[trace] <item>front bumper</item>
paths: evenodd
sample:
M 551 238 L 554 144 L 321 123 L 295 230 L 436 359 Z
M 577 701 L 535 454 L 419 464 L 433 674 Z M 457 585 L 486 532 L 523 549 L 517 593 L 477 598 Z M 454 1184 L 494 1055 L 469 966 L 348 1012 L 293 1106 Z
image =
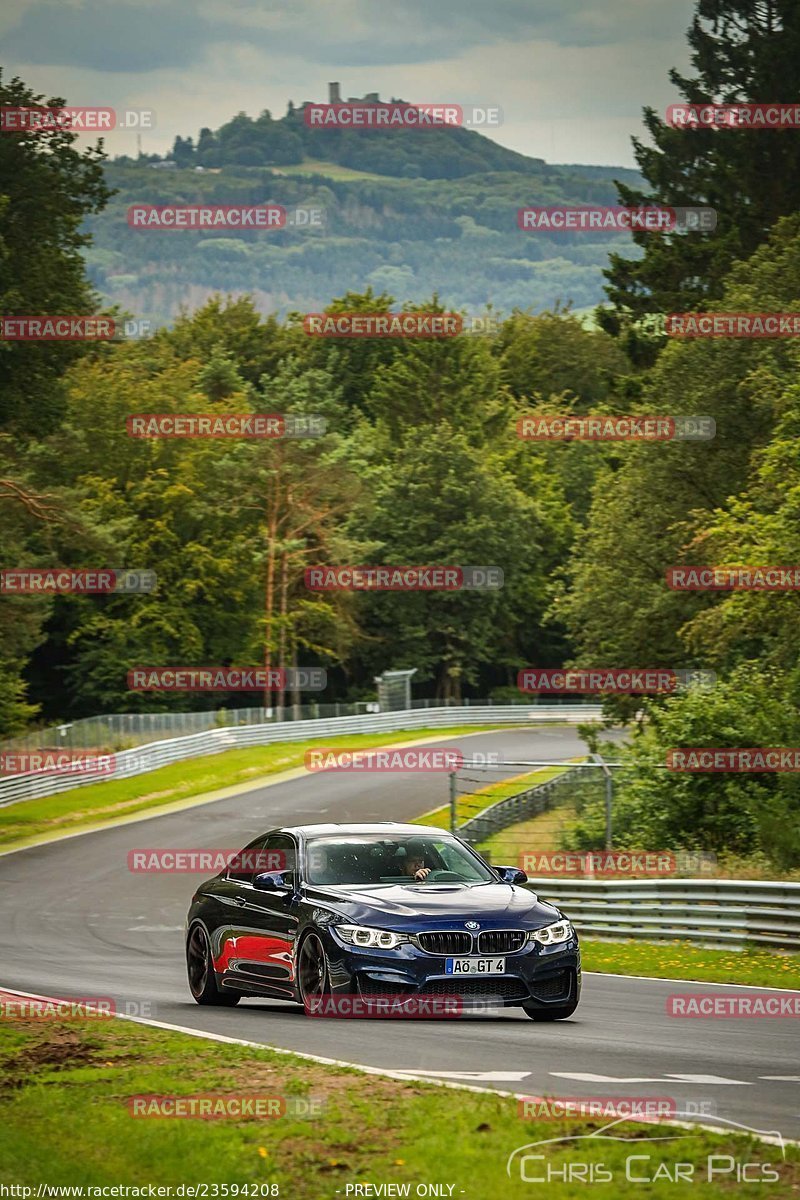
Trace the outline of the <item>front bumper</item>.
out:
M 505 975 L 453 976 L 446 973 L 446 956 L 424 952 L 412 943 L 406 943 L 393 950 L 364 949 L 343 943 L 330 928 L 326 939 L 332 992 L 337 993 L 355 993 L 367 996 L 390 995 L 459 997 L 465 1004 L 507 1006 L 526 1005 L 559 1006 L 578 1001 L 581 985 L 581 962 L 577 937 L 561 945 L 544 947 L 534 942 L 519 951 L 500 956 L 505 958 Z M 487 957 L 478 954 L 465 957 Z

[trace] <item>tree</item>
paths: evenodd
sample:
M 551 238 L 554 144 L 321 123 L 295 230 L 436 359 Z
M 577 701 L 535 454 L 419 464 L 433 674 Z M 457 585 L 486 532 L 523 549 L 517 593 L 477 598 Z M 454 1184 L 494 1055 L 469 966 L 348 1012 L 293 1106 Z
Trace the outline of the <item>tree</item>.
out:
M 796 774 L 773 772 L 700 773 L 670 770 L 665 766 L 671 749 L 798 746 L 800 735 L 797 691 L 787 691 L 785 678 L 746 663 L 712 689 L 692 688 L 656 706 L 648 702 L 649 723 L 632 744 L 619 750 L 624 766 L 616 775 L 613 820 L 615 847 L 628 849 L 669 850 L 687 849 L 712 852 L 722 859 L 760 856 L 767 871 L 783 871 L 800 866 L 800 782 Z M 587 802 L 567 838 L 571 849 L 594 849 L 603 844 L 604 816 L 602 800 Z
M 100 211 L 112 194 L 104 183 L 102 142 L 81 152 L 73 147 L 78 134 L 56 126 L 43 132 L 3 133 L 0 139 L 0 311 L 5 315 L 89 315 L 97 312 L 98 300 L 87 281 L 81 252 L 91 239 L 80 229 L 86 215 Z M 60 382 L 67 365 L 87 349 L 81 342 L 14 342 L 0 339 L 0 427 L 25 437 L 42 437 L 57 424 L 65 401 Z M 5 84 L 0 73 L 0 107 L 63 106 L 66 101 L 33 93 L 18 77 Z
M 702 562 L 714 547 L 703 544 L 707 529 L 719 526 L 734 497 L 748 486 L 754 457 L 766 445 L 787 402 L 787 391 L 797 376 L 797 353 L 789 341 L 722 338 L 668 345 L 648 379 L 642 410 L 669 415 L 709 415 L 717 422 L 714 440 L 626 445 L 622 464 L 599 477 L 589 518 L 568 567 L 569 587 L 553 608 L 575 639 L 577 666 L 714 666 L 716 657 L 707 637 L 700 652 L 698 643 L 687 644 L 682 635 L 683 627 L 720 600 L 712 595 L 668 590 L 664 573 L 669 566 Z M 767 244 L 730 274 L 721 304 L 735 310 L 791 309 L 800 290 L 800 217 L 781 221 Z
M 525 640 L 534 637 L 547 601 L 553 522 L 549 506 L 541 498 L 523 494 L 501 451 L 484 442 L 477 444 L 448 419 L 407 427 L 401 445 L 366 473 L 368 488 L 348 527 L 353 538 L 367 548 L 362 563 L 394 565 L 500 566 L 504 574 L 504 586 L 497 590 L 372 593 L 359 595 L 358 615 L 365 635 L 355 660 L 360 671 L 374 673 L 387 667 L 418 668 L 417 682 L 433 681 L 437 698 L 458 700 L 482 679 L 507 683 L 510 664 L 519 665 Z
M 0 311 L 5 315 L 91 315 L 99 303 L 85 276 L 81 252 L 91 239 L 80 230 L 86 215 L 101 210 L 111 194 L 104 181 L 102 143 L 80 152 L 73 147 L 77 134 L 56 126 L 43 132 L 1 133 L 0 138 Z M 35 457 L 36 443 L 58 427 L 66 405 L 62 377 L 68 365 L 88 350 L 81 342 L 32 342 L 0 340 L 0 558 L 6 567 L 28 567 L 51 561 L 66 528 L 77 523 L 64 493 L 55 494 L 47 481 L 37 481 L 31 456 Z M 30 654 L 44 638 L 43 626 L 53 603 L 46 599 L 4 596 L 0 602 L 0 733 L 14 733 L 38 711 L 28 702 L 22 674 Z M 5 83 L 0 72 L 0 108 L 62 107 L 65 100 L 35 94 L 17 77 Z
M 644 109 L 644 123 L 654 145 L 633 139 L 636 160 L 649 188 L 644 190 L 618 183 L 620 201 L 626 205 L 712 206 L 717 212 L 717 228 L 713 233 L 659 234 L 637 231 L 632 238 L 644 253 L 638 260 L 611 253 L 607 292 L 617 311 L 603 318 L 610 332 L 619 328 L 619 315 L 636 318 L 647 312 L 692 311 L 721 296 L 724 279 L 734 261 L 747 257 L 763 242 L 776 220 L 800 209 L 800 142 L 794 132 L 670 127 L 651 106 Z M 721 103 L 793 101 L 800 87 L 800 8 L 794 0 L 700 0 L 688 35 L 694 74 L 689 78 L 672 69 L 669 76 L 687 103 Z

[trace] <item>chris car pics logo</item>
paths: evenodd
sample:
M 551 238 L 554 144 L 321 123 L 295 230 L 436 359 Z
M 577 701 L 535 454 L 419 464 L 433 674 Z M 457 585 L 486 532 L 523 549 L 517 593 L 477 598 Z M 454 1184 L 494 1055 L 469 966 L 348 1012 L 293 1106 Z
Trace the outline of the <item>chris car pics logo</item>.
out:
M 642 1185 L 711 1183 L 732 1185 L 773 1183 L 781 1180 L 781 1160 L 786 1160 L 782 1134 L 775 1130 L 758 1130 L 719 1116 L 714 1119 L 733 1134 L 751 1133 L 770 1140 L 772 1144 L 755 1147 L 747 1143 L 738 1155 L 725 1152 L 709 1153 L 701 1147 L 692 1155 L 692 1139 L 699 1134 L 683 1132 L 643 1134 L 634 1117 L 622 1116 L 589 1134 L 555 1137 L 527 1143 L 512 1151 L 506 1162 L 507 1176 L 529 1184 L 594 1184 L 624 1182 Z M 604 1161 L 603 1151 L 613 1149 L 613 1161 Z M 670 1149 L 672 1143 L 683 1142 L 677 1155 Z M 686 1115 L 678 1111 L 674 1116 L 679 1119 Z M 565 1152 L 570 1156 L 565 1160 L 558 1151 Z M 625 1143 L 631 1148 L 628 1154 L 624 1150 Z

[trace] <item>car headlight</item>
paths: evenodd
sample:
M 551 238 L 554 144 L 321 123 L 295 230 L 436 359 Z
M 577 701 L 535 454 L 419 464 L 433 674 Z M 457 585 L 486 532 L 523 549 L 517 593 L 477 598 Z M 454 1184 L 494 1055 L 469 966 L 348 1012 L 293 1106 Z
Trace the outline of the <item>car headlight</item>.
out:
M 543 945 L 552 945 L 567 942 L 574 936 L 574 930 L 570 922 L 563 920 L 529 933 L 529 940 L 537 942 Z
M 393 949 L 409 940 L 406 935 L 389 931 L 357 925 L 340 924 L 334 926 L 336 932 L 346 943 L 356 946 L 367 948 Z

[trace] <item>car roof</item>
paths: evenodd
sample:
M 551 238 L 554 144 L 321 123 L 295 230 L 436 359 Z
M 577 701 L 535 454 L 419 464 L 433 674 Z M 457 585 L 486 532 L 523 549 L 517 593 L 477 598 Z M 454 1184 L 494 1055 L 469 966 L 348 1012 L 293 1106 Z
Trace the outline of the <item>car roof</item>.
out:
M 438 827 L 422 826 L 415 824 L 387 821 L 383 822 L 355 823 L 320 823 L 297 826 L 285 826 L 272 832 L 299 835 L 307 839 L 311 837 L 345 835 L 375 835 L 382 834 L 390 836 L 396 834 L 421 837 L 427 834 L 431 834 L 448 837 L 452 836 L 449 831 Z

